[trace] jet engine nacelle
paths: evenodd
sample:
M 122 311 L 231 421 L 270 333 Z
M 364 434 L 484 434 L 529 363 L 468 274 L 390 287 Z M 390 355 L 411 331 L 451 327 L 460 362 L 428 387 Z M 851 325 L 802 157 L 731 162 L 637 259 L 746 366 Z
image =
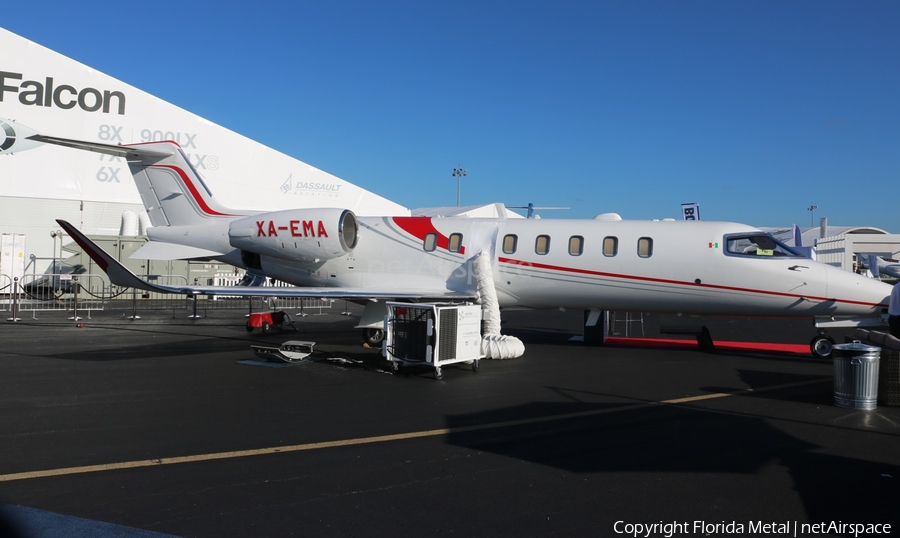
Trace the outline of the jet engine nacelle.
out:
M 332 208 L 296 209 L 277 211 L 259 214 L 234 221 L 229 225 L 229 241 L 232 246 L 241 250 L 286 260 L 313 263 L 342 256 L 352 251 L 358 241 L 358 223 L 354 214 L 351 210 Z

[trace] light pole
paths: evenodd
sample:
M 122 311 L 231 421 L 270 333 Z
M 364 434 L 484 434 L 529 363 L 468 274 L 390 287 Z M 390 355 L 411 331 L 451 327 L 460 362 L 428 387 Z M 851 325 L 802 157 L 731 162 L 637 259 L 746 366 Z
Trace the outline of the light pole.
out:
M 814 212 L 816 208 L 817 210 L 818 205 L 811 205 L 807 210 L 811 212 L 811 228 L 814 227 Z
M 467 176 L 467 170 L 462 168 L 454 168 L 452 175 L 457 178 L 458 183 L 457 196 L 457 207 L 461 206 L 460 205 L 460 187 L 461 177 Z

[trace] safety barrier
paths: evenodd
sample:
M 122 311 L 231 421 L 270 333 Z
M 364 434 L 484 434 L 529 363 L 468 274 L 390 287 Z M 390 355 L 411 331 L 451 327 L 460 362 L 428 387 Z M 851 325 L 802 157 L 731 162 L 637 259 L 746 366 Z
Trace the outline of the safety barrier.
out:
M 332 308 L 334 300 L 315 298 L 287 297 L 276 297 L 278 298 L 259 299 L 272 309 L 291 310 L 297 310 L 305 313 L 306 309 L 322 314 L 324 310 Z M 214 305 L 208 305 L 208 309 L 224 309 L 235 308 L 235 302 L 246 307 L 247 303 L 247 297 L 218 295 L 211 298 Z M 223 287 L 239 286 L 241 276 L 228 273 L 219 273 L 214 276 L 212 285 Z M 269 288 L 273 287 L 278 288 L 282 287 L 288 289 L 294 287 L 279 281 L 266 279 L 260 286 Z
M 174 316 L 176 311 L 191 310 L 196 317 L 199 311 L 216 310 L 246 310 L 250 311 L 277 309 L 294 311 L 294 315 L 322 314 L 333 306 L 334 300 L 330 299 L 290 297 L 274 297 L 270 298 L 220 295 L 211 296 L 201 295 L 191 297 L 180 294 L 167 294 L 120 287 L 109 284 L 105 275 L 71 274 L 50 274 L 26 275 L 21 278 L 11 279 L 6 275 L 0 275 L 0 308 L 8 312 L 23 313 L 30 312 L 33 319 L 41 311 L 72 311 L 74 317 L 85 316 L 90 320 L 90 313 L 97 310 L 132 311 L 132 316 L 137 317 L 137 311 L 171 310 Z M 188 285 L 187 279 L 179 275 L 151 275 L 144 278 L 151 282 L 162 285 Z M 231 275 L 217 275 L 214 286 L 237 286 L 240 279 Z M 272 287 L 291 287 L 281 283 L 267 281 L 263 286 Z
M 114 311 L 139 310 L 147 311 L 160 310 L 170 310 L 174 311 L 186 309 L 189 305 L 187 296 L 180 294 L 167 294 L 129 288 L 121 288 L 117 286 L 111 286 L 112 291 L 111 296 L 117 299 L 110 301 L 109 309 Z M 187 279 L 180 275 L 151 275 L 142 277 L 149 282 L 161 285 L 187 285 Z
M 77 274 L 69 274 L 56 274 L 26 275 L 13 281 L 12 287 L 6 296 L 18 313 L 31 312 L 32 318 L 36 318 L 37 313 L 43 311 L 73 311 L 73 317 L 78 318 L 80 313 L 90 318 L 90 311 L 104 310 L 110 299 L 109 291 L 104 278 L 99 275 Z

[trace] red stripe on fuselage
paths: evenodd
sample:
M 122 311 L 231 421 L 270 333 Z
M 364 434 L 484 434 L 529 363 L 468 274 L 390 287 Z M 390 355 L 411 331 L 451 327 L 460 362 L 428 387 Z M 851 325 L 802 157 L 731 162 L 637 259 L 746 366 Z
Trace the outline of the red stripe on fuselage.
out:
M 434 227 L 431 217 L 393 217 L 393 221 L 403 230 L 417 238 L 424 241 L 427 234 L 432 233 L 436 234 L 437 238 L 437 247 L 445 250 L 449 250 L 449 238 L 445 236 Z M 464 254 L 465 248 L 461 246 L 457 254 Z
M 541 269 L 566 273 L 605 277 L 618 279 L 657 283 L 741 292 L 795 298 L 799 299 L 803 298 L 820 301 L 830 301 L 874 307 L 887 306 L 882 304 L 842 299 L 807 296 L 767 290 L 761 290 L 720 285 L 699 283 L 625 274 L 620 274 L 560 266 L 517 260 L 509 258 L 499 257 L 498 262 L 517 266 Z

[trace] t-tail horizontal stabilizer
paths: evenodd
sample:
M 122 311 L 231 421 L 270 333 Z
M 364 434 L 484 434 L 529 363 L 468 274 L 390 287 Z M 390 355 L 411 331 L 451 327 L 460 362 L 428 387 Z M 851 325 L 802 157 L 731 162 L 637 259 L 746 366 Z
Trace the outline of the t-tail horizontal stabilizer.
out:
M 130 146 L 106 144 L 97 142 L 76 140 L 37 134 L 27 137 L 30 140 L 103 154 L 126 158 L 128 160 L 135 160 L 159 158 L 164 158 L 171 152 L 156 151 L 143 148 L 139 146 Z

